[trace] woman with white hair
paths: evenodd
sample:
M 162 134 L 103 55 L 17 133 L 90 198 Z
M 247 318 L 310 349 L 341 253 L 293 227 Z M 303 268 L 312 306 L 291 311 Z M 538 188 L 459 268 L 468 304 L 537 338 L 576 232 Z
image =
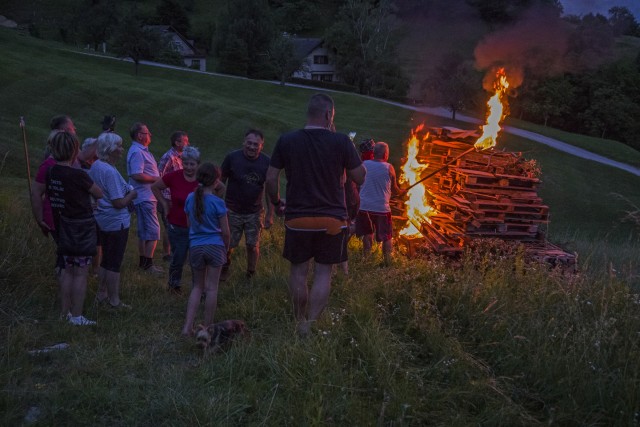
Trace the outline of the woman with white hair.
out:
M 189 194 L 195 190 L 198 184 L 196 180 L 196 172 L 200 162 L 200 153 L 197 148 L 190 146 L 185 146 L 182 152 L 182 168 L 168 173 L 164 175 L 152 185 L 152 190 L 167 220 L 169 239 L 172 251 L 172 256 L 169 269 L 168 290 L 176 294 L 181 294 L 181 281 L 184 264 L 187 258 L 189 247 L 189 227 L 184 209 L 186 199 Z M 171 198 L 168 202 L 162 194 L 164 189 L 169 189 Z
M 120 269 L 127 243 L 130 224 L 130 213 L 127 207 L 137 196 L 137 192 L 126 182 L 115 166 L 124 153 L 122 137 L 114 133 L 103 133 L 98 137 L 97 146 L 98 159 L 92 166 L 88 173 L 98 187 L 102 189 L 104 197 L 98 201 L 95 217 L 98 227 L 98 243 L 103 247 L 103 254 L 98 273 L 99 281 L 99 286 L 96 298 L 99 303 L 108 303 L 111 308 L 131 308 L 120 300 Z

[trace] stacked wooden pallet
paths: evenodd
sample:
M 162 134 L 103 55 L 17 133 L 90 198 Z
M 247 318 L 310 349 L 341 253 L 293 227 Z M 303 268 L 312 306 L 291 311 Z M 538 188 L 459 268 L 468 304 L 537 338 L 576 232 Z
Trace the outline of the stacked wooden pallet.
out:
M 440 171 L 445 165 L 471 148 L 478 135 L 472 131 L 461 131 L 442 128 L 431 130 L 431 137 L 421 143 L 418 156 L 420 163 L 429 165 L 422 173 L 423 177 L 439 171 L 423 183 L 432 198 L 429 203 L 438 212 L 429 220 L 414 224 L 421 232 L 430 248 L 440 253 L 453 253 L 461 251 L 467 241 L 472 238 L 498 238 L 531 243 L 531 247 L 541 248 L 544 244 L 544 234 L 540 226 L 549 222 L 549 210 L 537 193 L 540 182 L 535 162 L 528 161 L 519 153 L 497 151 L 492 149 L 481 151 L 472 151 Z M 396 199 L 392 204 L 394 217 L 399 220 L 406 220 L 404 203 Z

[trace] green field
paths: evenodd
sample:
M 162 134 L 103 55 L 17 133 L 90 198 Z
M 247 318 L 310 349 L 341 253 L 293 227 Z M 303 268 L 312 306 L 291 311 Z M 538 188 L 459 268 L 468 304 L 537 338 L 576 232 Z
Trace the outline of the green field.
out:
M 29 206 L 19 116 L 25 116 L 33 172 L 40 162 L 50 116 L 63 113 L 73 117 L 81 137 L 97 135 L 103 114 L 118 116 L 117 132 L 127 141 L 127 128 L 135 121 L 145 121 L 154 135 L 151 149 L 157 157 L 169 148 L 169 135 L 176 129 L 188 130 L 192 145 L 200 147 L 205 159 L 220 163 L 225 153 L 240 146 L 244 129 L 257 126 L 265 131 L 267 154 L 272 149 L 279 134 L 303 125 L 306 101 L 314 91 L 257 81 L 203 75 L 143 66 L 137 78 L 130 63 L 78 54 L 59 44 L 36 40 L 4 30 L 0 32 L 0 170 L 4 185 L 0 197 L 0 328 L 1 425 L 22 425 L 29 412 L 43 425 L 380 425 L 628 426 L 640 423 L 640 340 L 640 261 L 637 223 L 623 222 L 626 212 L 640 205 L 640 177 L 568 155 L 530 141 L 504 134 L 498 148 L 519 151 L 541 164 L 543 185 L 540 192 L 551 211 L 548 238 L 580 254 L 580 274 L 571 275 L 524 261 L 521 251 L 495 245 L 483 250 L 468 251 L 459 261 L 432 256 L 410 259 L 398 255 L 391 267 L 379 267 L 381 255 L 362 261 L 357 240 L 351 242 L 351 275 L 336 274 L 330 304 L 311 339 L 296 339 L 286 287 L 288 265 L 280 256 L 284 236 L 281 222 L 265 234 L 257 277 L 249 283 L 243 277 L 243 249 L 237 250 L 231 279 L 221 286 L 217 319 L 244 318 L 253 337 L 216 356 L 202 356 L 191 341 L 179 339 L 187 298 L 168 295 L 164 281 L 139 273 L 133 229 L 123 268 L 122 297 L 134 310 L 114 313 L 92 306 L 97 282 L 91 278 L 85 311 L 99 326 L 79 330 L 59 321 L 52 265 L 54 249 L 34 225 Z M 465 124 L 420 115 L 356 95 L 335 93 L 337 129 L 390 142 L 393 163 L 397 165 L 410 130 L 421 122 L 465 128 Z M 638 155 L 615 141 L 590 140 L 589 144 L 606 146 L 610 157 L 638 164 Z M 33 356 L 25 352 L 60 342 L 70 343 L 68 350 Z M 536 131 L 587 148 L 582 138 L 541 128 Z

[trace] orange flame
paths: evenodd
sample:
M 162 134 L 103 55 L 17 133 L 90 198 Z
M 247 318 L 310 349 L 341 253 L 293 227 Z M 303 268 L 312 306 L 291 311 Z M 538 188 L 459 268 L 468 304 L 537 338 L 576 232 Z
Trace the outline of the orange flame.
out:
M 404 227 L 398 234 L 410 237 L 416 237 L 421 235 L 421 232 L 415 227 L 424 221 L 430 222 L 429 217 L 437 213 L 433 207 L 429 206 L 426 196 L 428 191 L 424 185 L 416 185 L 407 191 L 407 198 L 405 204 L 408 220 Z M 406 183 L 410 185 L 416 182 L 420 179 L 422 172 L 427 169 L 429 165 L 420 163 L 418 159 L 420 144 L 418 133 L 424 128 L 424 124 L 422 124 L 412 131 L 411 137 L 407 143 L 407 150 L 404 164 L 401 167 L 401 173 L 399 179 L 400 184 Z M 429 135 L 428 132 L 421 140 L 427 139 Z
M 495 93 L 488 101 L 489 112 L 487 118 L 486 124 L 482 128 L 483 133 L 475 143 L 475 147 L 479 149 L 487 149 L 495 146 L 498 134 L 501 129 L 500 122 L 505 118 L 503 98 L 509 86 L 504 68 L 500 68 L 496 74 L 496 80 L 494 84 Z

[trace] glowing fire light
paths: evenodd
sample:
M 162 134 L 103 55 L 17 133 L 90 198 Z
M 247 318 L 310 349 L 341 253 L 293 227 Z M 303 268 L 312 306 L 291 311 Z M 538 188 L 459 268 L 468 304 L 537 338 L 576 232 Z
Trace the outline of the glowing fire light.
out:
M 479 139 L 475 142 L 475 147 L 479 149 L 487 149 L 495 146 L 498 133 L 501 130 L 500 123 L 505 117 L 502 99 L 509 86 L 504 69 L 505 68 L 500 68 L 497 72 L 494 84 L 495 94 L 489 99 L 488 103 L 489 111 L 486 123 L 482 128 L 483 133 Z
M 435 215 L 436 211 L 428 204 L 426 197 L 427 191 L 425 185 L 416 185 L 407 191 L 407 199 L 405 203 L 408 220 L 406 226 L 398 233 L 408 237 L 416 237 L 421 235 L 421 232 L 415 227 L 424 221 L 430 221 L 429 216 Z M 420 141 L 418 133 L 423 129 L 424 125 L 419 125 L 412 133 L 411 137 L 407 144 L 407 150 L 405 163 L 401 167 L 401 174 L 399 180 L 401 184 L 406 183 L 410 185 L 418 181 L 423 171 L 428 168 L 428 164 L 421 164 L 417 159 L 419 151 Z M 428 132 L 422 139 L 428 138 Z

